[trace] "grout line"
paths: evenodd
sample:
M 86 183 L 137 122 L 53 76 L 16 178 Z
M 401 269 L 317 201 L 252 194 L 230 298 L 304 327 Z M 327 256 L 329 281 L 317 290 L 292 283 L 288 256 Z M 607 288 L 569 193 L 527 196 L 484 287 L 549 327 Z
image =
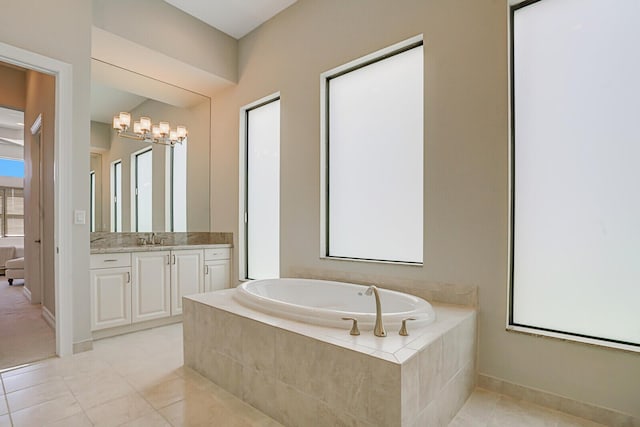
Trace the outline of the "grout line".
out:
M 11 426 L 13 427 L 14 425 L 11 413 L 11 409 L 9 406 L 6 390 L 3 379 L 2 380 L 2 375 L 0 375 L 0 384 L 2 387 L 3 394 L 3 398 L 5 402 L 7 408 L 7 412 Z

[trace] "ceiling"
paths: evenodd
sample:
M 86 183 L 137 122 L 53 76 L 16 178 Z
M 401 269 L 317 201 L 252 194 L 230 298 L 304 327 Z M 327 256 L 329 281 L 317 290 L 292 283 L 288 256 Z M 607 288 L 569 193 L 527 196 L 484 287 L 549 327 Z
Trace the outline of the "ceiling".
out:
M 237 39 L 241 38 L 257 27 L 297 1 L 297 0 L 213 0 L 164 0 L 169 4 Z

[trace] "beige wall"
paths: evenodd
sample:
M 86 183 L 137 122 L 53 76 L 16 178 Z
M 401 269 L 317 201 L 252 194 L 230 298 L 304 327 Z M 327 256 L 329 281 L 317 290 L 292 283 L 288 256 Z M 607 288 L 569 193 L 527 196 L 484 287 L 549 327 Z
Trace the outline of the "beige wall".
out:
M 55 248 L 54 235 L 54 172 L 55 112 L 55 80 L 53 76 L 30 70 L 26 74 L 26 106 L 24 115 L 25 127 L 25 217 L 25 285 L 31 292 L 33 303 L 40 302 L 55 316 L 54 252 Z M 30 129 L 40 114 L 42 117 L 42 123 L 39 135 L 32 135 Z M 42 234 L 39 215 L 40 192 L 42 192 Z M 40 244 L 34 242 L 38 239 L 42 240 Z M 42 270 L 37 266 L 42 263 Z
M 26 74 L 24 70 L 17 69 L 0 63 L 0 106 L 18 110 L 24 111 L 25 105 L 26 81 Z
M 24 0 L 20 1 L 0 0 L 3 18 L 0 28 L 0 39 L 4 43 L 68 63 L 73 67 L 72 127 L 71 172 L 72 187 L 60 189 L 68 195 L 73 209 L 89 210 L 89 183 L 87 179 L 78 179 L 87 176 L 89 165 L 89 114 L 91 27 L 92 16 L 91 3 L 85 0 L 61 0 L 54 2 L 45 2 L 37 0 Z M 71 247 L 65 249 L 69 252 L 60 255 L 73 259 L 73 271 L 69 278 L 73 291 L 73 342 L 80 342 L 90 339 L 89 266 L 89 225 L 71 225 Z M 72 218 L 63 219 L 71 224 Z
M 238 120 L 240 107 L 276 91 L 281 92 L 281 270 L 284 277 L 295 268 L 328 269 L 478 286 L 480 298 L 479 328 L 480 332 L 479 373 L 635 415 L 640 417 L 640 365 L 637 354 L 506 332 L 508 236 L 508 126 L 507 2 L 496 0 L 406 1 L 368 0 L 301 0 L 239 42 L 239 84 L 214 97 L 212 136 L 212 230 L 238 232 Z M 424 34 L 425 70 L 425 178 L 424 267 L 417 267 L 323 260 L 319 259 L 320 236 L 319 129 L 319 75 L 324 71 L 418 34 Z
M 154 0 L 93 0 L 93 22 L 97 27 L 186 63 L 233 82 L 237 81 L 237 41 L 224 33 L 207 25 L 165 2 Z

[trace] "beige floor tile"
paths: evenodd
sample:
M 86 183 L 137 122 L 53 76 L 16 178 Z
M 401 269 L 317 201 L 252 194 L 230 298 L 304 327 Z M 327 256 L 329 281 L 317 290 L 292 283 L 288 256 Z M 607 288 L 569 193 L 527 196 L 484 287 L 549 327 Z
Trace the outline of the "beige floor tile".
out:
M 129 394 L 94 407 L 85 412 L 94 425 L 102 427 L 118 426 L 124 423 L 132 421 L 152 412 L 153 408 L 140 395 L 136 394 Z
M 124 424 L 120 427 L 172 427 L 164 418 L 160 413 L 155 411 L 142 417 Z
M 55 372 L 47 369 L 37 369 L 20 374 L 7 377 L 3 379 L 6 392 L 9 393 L 19 390 L 48 382 L 54 380 L 62 380 L 62 377 Z
M 48 423 L 52 423 L 82 412 L 81 407 L 69 392 L 66 394 L 52 400 L 14 412 L 12 411 L 11 416 L 13 420 L 14 427 L 31 427 L 42 426 Z
M 4 395 L 0 395 L 0 415 L 4 415 L 8 413 L 8 408 L 6 399 Z
M 123 377 L 115 373 L 103 373 L 95 376 L 80 377 L 72 379 L 66 380 L 67 384 L 82 407 L 85 411 L 95 406 L 103 404 L 115 399 L 126 395 L 135 393 L 135 391 Z
M 212 425 L 212 419 L 216 417 L 215 410 L 218 402 L 212 397 L 204 394 L 194 395 L 159 410 L 160 414 L 174 426 L 207 426 Z
M 0 375 L 3 379 L 16 375 L 22 374 L 28 372 L 39 369 L 41 369 L 45 366 L 45 362 L 50 359 L 46 359 L 45 361 L 35 362 L 37 363 L 31 363 L 16 367 L 12 369 L 3 372 Z
M 64 382 L 64 381 L 58 379 L 19 390 L 6 395 L 9 408 L 11 412 L 17 411 L 55 399 L 62 396 L 70 395 L 69 390 Z
M 89 419 L 84 412 L 79 412 L 79 413 L 63 419 L 49 423 L 43 425 L 43 427 L 92 427 L 93 423 Z
M 156 409 L 163 408 L 186 398 L 188 398 L 190 393 L 201 393 L 203 392 L 182 378 L 177 377 L 164 382 L 141 390 L 141 393 L 146 400 Z
M 0 415 L 0 427 L 12 427 L 11 421 L 9 415 Z

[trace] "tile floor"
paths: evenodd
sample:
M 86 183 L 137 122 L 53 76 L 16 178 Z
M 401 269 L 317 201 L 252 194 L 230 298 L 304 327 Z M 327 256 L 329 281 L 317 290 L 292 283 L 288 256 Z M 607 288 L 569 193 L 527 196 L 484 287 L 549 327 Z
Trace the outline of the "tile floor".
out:
M 55 355 L 55 335 L 53 329 L 47 324 L 43 318 L 40 304 L 32 305 L 23 293 L 23 279 L 16 279 L 13 286 L 9 286 L 8 281 L 5 276 L 0 276 L 0 370 L 6 368 L 33 361 L 41 360 Z
M 279 426 L 279 424 L 220 388 L 195 372 L 182 366 L 182 324 L 168 326 L 96 341 L 93 350 L 62 359 L 55 358 L 0 373 L 0 426 L 132 426 Z M 483 390 L 477 389 L 450 425 L 455 427 L 496 426 L 598 426 L 593 423 Z

